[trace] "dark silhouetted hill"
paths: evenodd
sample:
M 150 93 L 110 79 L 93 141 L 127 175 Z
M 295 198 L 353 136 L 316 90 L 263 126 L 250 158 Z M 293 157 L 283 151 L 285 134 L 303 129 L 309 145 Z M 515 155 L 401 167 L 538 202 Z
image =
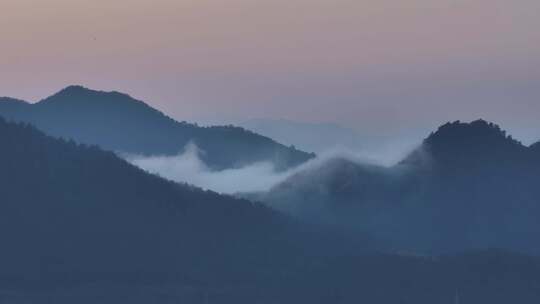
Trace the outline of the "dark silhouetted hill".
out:
M 300 172 L 258 198 L 279 209 L 310 220 L 345 227 L 350 230 L 371 233 L 398 248 L 407 248 L 415 252 L 443 253 L 490 248 L 500 248 L 540 254 L 540 245 L 534 241 L 533 231 L 540 231 L 540 160 L 536 146 L 527 147 L 512 138 L 494 124 L 480 120 L 469 123 L 456 122 L 445 124 L 425 139 L 423 145 L 394 167 L 377 167 L 359 164 L 347 159 L 335 160 L 323 165 Z
M 146 173 L 122 160 L 110 152 L 105 152 L 95 146 L 91 147 L 47 137 L 30 126 L 10 124 L 0 120 L 0 182 L 1 188 L 0 221 L 3 244 L 2 256 L 3 274 L 26 269 L 30 274 L 44 267 L 53 272 L 65 269 L 78 269 L 82 271 L 151 271 L 173 269 L 182 266 L 174 264 L 184 258 L 194 258 L 206 250 L 220 250 L 224 256 L 234 257 L 238 252 L 227 252 L 232 246 L 224 246 L 236 241 L 247 244 L 242 250 L 261 250 L 266 242 L 288 236 L 284 232 L 291 223 L 284 217 L 260 205 L 202 190 L 186 185 L 176 184 Z
M 0 100 L 0 115 L 8 119 L 32 124 L 50 135 L 74 140 L 80 143 L 98 145 L 104 149 L 132 154 L 155 155 L 175 155 L 182 152 L 187 143 L 193 142 L 204 152 L 201 157 L 209 167 L 217 170 L 242 166 L 262 161 L 272 161 L 280 171 L 298 165 L 313 157 L 313 155 L 280 144 L 272 140 L 241 128 L 230 126 L 200 127 L 194 124 L 176 121 L 144 103 L 123 93 L 94 91 L 80 86 L 71 86 L 35 104 L 31 104 L 13 99 Z
M 27 288 L 35 283 L 41 288 L 87 284 L 97 281 L 113 284 L 158 284 L 163 280 L 187 289 L 215 284 L 223 288 L 239 288 L 231 292 L 237 300 L 243 288 L 249 288 L 259 280 L 265 280 L 258 288 L 272 290 L 283 275 L 299 276 L 314 261 L 334 251 L 344 253 L 357 247 L 351 243 L 324 236 L 325 232 L 315 235 L 311 230 L 262 205 L 167 181 L 138 169 L 110 152 L 105 152 L 96 146 L 86 146 L 46 136 L 30 125 L 8 123 L 0 118 L 0 237 L 2 244 L 0 255 L 0 288 Z

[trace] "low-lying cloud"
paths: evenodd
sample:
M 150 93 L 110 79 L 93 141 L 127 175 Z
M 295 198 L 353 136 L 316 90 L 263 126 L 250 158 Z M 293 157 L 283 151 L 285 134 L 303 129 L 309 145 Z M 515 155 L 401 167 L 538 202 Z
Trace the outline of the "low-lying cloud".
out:
M 181 182 L 185 182 L 206 189 L 222 193 L 231 194 L 241 192 L 246 192 L 265 191 L 287 177 L 290 172 L 276 172 L 274 165 L 270 162 L 261 162 L 240 168 L 229 169 L 218 171 L 213 171 L 201 160 L 199 156 L 201 152 L 195 144 L 188 144 L 184 152 L 174 156 L 128 156 L 127 160 L 133 164 L 149 172 L 174 181 Z
M 307 162 L 299 167 L 282 172 L 277 172 L 272 162 L 260 162 L 239 168 L 234 168 L 217 171 L 213 171 L 203 162 L 199 156 L 203 152 L 195 145 L 191 143 L 186 146 L 183 153 L 173 156 L 124 156 L 128 161 L 146 171 L 173 181 L 188 183 L 206 189 L 226 194 L 267 191 L 297 172 L 317 167 L 334 158 L 343 158 L 356 163 L 373 164 L 388 166 L 398 159 L 395 155 L 389 157 L 383 153 L 378 154 L 372 152 L 364 154 L 340 149 L 331 150 L 321 154 L 316 158 Z

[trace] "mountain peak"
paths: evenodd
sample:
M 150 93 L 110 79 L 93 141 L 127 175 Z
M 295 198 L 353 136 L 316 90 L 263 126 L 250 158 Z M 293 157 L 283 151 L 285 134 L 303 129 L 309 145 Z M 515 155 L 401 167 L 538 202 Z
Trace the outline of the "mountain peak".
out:
M 447 123 L 438 128 L 438 130 L 432 133 L 424 140 L 423 149 L 428 152 L 433 159 L 449 164 L 454 164 L 463 162 L 473 164 L 479 161 L 493 163 L 505 159 L 510 155 L 519 155 L 519 153 L 524 152 L 527 148 L 509 135 L 496 124 L 480 119 L 469 123 L 458 121 Z
M 407 164 L 415 163 L 420 164 L 435 161 L 452 165 L 464 162 L 470 164 L 481 162 L 493 163 L 505 159 L 510 155 L 521 155 L 520 153 L 526 151 L 527 147 L 509 135 L 496 124 L 480 119 L 479 119 L 468 123 L 459 121 L 449 122 L 439 127 L 436 131 L 431 133 L 423 142 L 423 146 L 413 152 L 400 163 Z
M 78 85 L 66 87 L 57 93 L 38 102 L 27 106 L 0 106 L 0 114 L 13 120 L 31 123 L 50 135 L 73 139 L 80 143 L 98 145 L 107 150 L 118 151 L 131 154 L 142 154 L 177 155 L 188 143 L 193 142 L 206 153 L 200 157 L 211 168 L 217 170 L 244 166 L 263 161 L 271 161 L 280 171 L 303 163 L 315 156 L 278 143 L 269 138 L 239 128 L 225 127 L 202 127 L 185 122 L 179 122 L 169 117 L 162 112 L 141 101 L 130 96 L 116 91 L 108 92 L 94 90 Z
M 72 102 L 76 101 L 81 102 L 90 102 L 90 101 L 94 102 L 116 100 L 125 100 L 134 101 L 136 100 L 126 94 L 115 91 L 109 91 L 111 92 L 95 90 L 85 87 L 81 85 L 71 85 L 48 97 L 39 102 L 41 103 L 62 102 Z
M 72 92 L 81 91 L 95 91 L 81 85 L 70 85 L 60 91 L 74 91 Z
M 69 96 L 88 95 L 97 93 L 100 91 L 93 90 L 89 88 L 85 87 L 81 85 L 70 85 L 61 90 L 55 94 L 54 94 L 50 97 L 57 96 Z M 45 98 L 47 99 L 51 98 L 49 97 L 50 98 Z
M 469 123 L 461 122 L 462 121 L 449 122 L 439 127 L 437 131 L 430 134 L 424 143 L 430 146 L 452 146 L 457 145 L 461 146 L 466 145 L 483 145 L 500 144 L 518 146 L 523 146 L 520 142 L 514 139 L 503 130 L 496 124 L 480 119 Z

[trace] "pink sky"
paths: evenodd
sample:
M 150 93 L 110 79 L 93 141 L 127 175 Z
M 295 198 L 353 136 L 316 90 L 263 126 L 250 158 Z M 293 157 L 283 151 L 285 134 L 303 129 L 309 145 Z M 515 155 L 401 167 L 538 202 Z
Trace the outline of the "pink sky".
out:
M 1 0 L 0 5 L 0 94 L 36 101 L 70 84 L 80 84 L 96 89 L 124 91 L 182 120 L 230 120 L 260 117 L 286 118 L 303 121 L 334 121 L 371 133 L 392 133 L 404 128 L 432 127 L 446 120 L 484 118 L 498 122 L 523 139 L 540 138 L 540 1 L 534 0 L 258 0 L 114 0 Z

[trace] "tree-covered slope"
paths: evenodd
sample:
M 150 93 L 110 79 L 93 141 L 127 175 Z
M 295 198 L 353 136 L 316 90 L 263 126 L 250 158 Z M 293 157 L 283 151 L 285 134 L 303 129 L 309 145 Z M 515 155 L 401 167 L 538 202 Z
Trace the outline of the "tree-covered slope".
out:
M 133 154 L 174 155 L 182 152 L 185 146 L 192 141 L 203 151 L 201 158 L 213 169 L 221 169 L 238 167 L 262 161 L 272 162 L 280 170 L 298 165 L 313 157 L 313 155 L 280 144 L 268 138 L 238 127 L 228 126 L 200 127 L 194 124 L 176 121 L 141 101 L 132 98 L 128 95 L 116 92 L 104 92 L 91 90 L 80 86 L 71 86 L 35 104 L 28 103 L 7 98 L 0 99 L 0 115 L 8 119 L 30 123 L 50 135 L 72 139 L 80 143 L 100 145 L 104 149 Z
M 279 268 L 285 254 L 288 262 L 303 254 L 307 244 L 318 246 L 315 237 L 300 225 L 262 205 L 167 181 L 138 169 L 110 152 L 105 152 L 97 147 L 84 146 L 46 136 L 29 125 L 7 123 L 0 119 L 0 233 L 3 249 L 0 253 L 0 263 L 3 275 L 31 275 L 79 271 L 84 272 L 152 272 L 177 273 L 181 268 L 186 273 L 209 271 L 208 267 L 234 267 L 238 273 L 253 271 L 252 266 Z M 245 268 L 238 268 L 240 260 Z
M 531 232 L 540 230 L 540 187 L 540 158 L 534 148 L 525 146 L 510 137 L 496 125 L 481 120 L 470 123 L 457 122 L 445 124 L 427 138 L 421 146 L 398 164 L 392 167 L 379 167 L 356 163 L 346 159 L 332 160 L 318 167 L 309 169 L 298 173 L 259 198 L 284 211 L 318 222 L 324 222 L 374 234 L 398 248 L 408 248 L 422 252 L 452 252 L 475 249 L 500 248 L 535 253 L 539 253 L 540 249 Z
M 49 137 L 29 125 L 8 123 L 0 119 L 0 239 L 3 245 L 0 254 L 0 302 L 13 303 L 251 303 L 426 303 L 451 303 L 457 290 L 464 301 L 506 303 L 511 299 L 524 303 L 537 303 L 539 299 L 540 265 L 537 259 L 511 254 L 489 252 L 438 258 L 365 252 L 370 243 L 353 241 L 340 237 L 335 231 L 319 230 L 294 221 L 261 205 L 166 181 L 134 167 L 110 152 Z

